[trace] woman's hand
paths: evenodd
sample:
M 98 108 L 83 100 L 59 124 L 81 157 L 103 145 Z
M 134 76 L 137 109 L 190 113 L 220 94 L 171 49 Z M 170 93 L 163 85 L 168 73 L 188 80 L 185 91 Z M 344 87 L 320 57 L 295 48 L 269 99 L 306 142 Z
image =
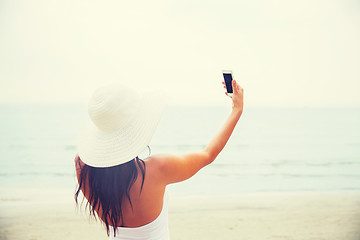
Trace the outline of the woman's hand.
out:
M 231 97 L 227 92 L 224 93 L 232 99 L 233 107 L 232 105 L 233 109 L 241 112 L 242 114 L 243 108 L 243 88 L 235 81 L 237 80 L 232 80 L 232 83 L 233 93 Z M 224 86 L 225 90 L 226 88 L 225 84 L 226 83 L 222 82 Z

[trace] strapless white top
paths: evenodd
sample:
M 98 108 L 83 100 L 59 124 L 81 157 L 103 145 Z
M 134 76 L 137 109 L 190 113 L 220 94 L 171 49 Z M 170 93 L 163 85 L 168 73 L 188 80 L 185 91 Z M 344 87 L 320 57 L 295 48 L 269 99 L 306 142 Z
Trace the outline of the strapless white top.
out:
M 118 227 L 116 230 L 116 237 L 114 237 L 114 231 L 112 227 L 110 227 L 110 235 L 109 239 L 114 240 L 169 240 L 168 217 L 168 197 L 165 191 L 163 202 L 163 207 L 159 215 L 156 219 L 149 223 L 145 225 L 138 227 L 133 228 L 123 227 Z

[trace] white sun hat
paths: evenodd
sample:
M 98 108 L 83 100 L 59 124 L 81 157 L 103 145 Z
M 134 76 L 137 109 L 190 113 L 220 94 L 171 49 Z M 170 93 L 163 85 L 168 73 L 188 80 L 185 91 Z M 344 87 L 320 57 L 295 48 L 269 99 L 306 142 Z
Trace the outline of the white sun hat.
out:
M 124 85 L 115 85 L 114 84 L 97 89 L 92 96 L 88 105 L 88 112 L 92 122 L 87 130 L 83 135 L 78 145 L 78 153 L 80 158 L 85 164 L 95 167 L 109 167 L 118 165 L 132 160 L 140 154 L 149 144 L 159 121 L 165 106 L 165 95 L 152 92 L 145 93 L 140 95 L 132 89 Z

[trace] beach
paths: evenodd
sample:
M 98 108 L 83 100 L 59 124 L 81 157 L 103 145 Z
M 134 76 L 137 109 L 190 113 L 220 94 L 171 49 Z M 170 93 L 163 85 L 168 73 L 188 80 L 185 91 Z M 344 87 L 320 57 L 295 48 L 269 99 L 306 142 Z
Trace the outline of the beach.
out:
M 360 192 L 297 192 L 247 193 L 234 195 L 212 196 L 178 196 L 169 194 L 170 205 L 169 210 L 169 225 L 171 240 L 192 239 L 202 240 L 209 239 L 257 239 L 294 239 L 333 240 L 337 239 L 360 240 Z M 26 198 L 14 196 L 10 198 L 2 197 L 0 206 L 1 214 L 0 240 L 21 240 L 26 239 L 30 240 L 61 239 L 73 240 L 78 239 L 107 239 L 106 232 L 100 223 L 89 219 L 87 213 L 77 208 L 72 198 L 72 192 L 68 189 L 59 191 L 40 189 L 24 189 Z

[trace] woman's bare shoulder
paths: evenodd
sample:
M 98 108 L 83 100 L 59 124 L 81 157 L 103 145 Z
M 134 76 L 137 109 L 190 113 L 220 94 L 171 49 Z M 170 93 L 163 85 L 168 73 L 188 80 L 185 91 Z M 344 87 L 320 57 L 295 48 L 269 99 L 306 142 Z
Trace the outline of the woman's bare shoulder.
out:
M 149 168 L 156 169 L 157 171 L 161 171 L 167 163 L 168 164 L 170 160 L 176 156 L 169 154 L 156 154 L 158 155 L 153 155 L 149 157 L 144 160 L 147 166 L 149 166 Z
M 151 178 L 151 181 L 158 184 L 162 185 L 166 185 L 166 183 L 164 180 L 164 171 L 166 163 L 168 160 L 168 156 L 170 155 L 161 154 L 158 155 L 153 155 L 145 159 L 144 160 L 146 168 L 146 173 L 147 177 Z

